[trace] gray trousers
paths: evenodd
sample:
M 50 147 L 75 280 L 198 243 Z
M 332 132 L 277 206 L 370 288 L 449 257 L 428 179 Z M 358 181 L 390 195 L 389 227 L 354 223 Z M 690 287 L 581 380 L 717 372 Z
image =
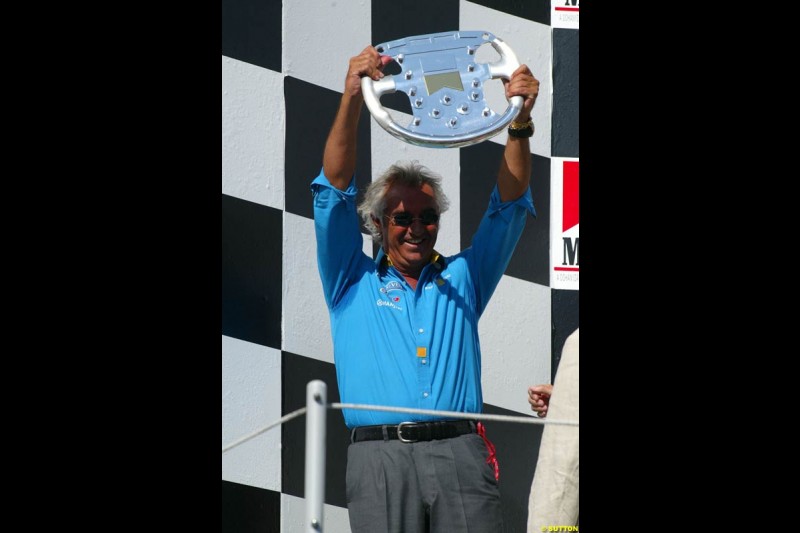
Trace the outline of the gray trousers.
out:
M 499 490 L 492 466 L 486 462 L 489 452 L 481 436 L 473 433 L 454 438 L 412 443 L 404 443 L 397 440 L 384 441 L 380 440 L 351 443 L 348 449 L 346 476 L 346 489 L 351 533 L 497 533 L 503 530 Z

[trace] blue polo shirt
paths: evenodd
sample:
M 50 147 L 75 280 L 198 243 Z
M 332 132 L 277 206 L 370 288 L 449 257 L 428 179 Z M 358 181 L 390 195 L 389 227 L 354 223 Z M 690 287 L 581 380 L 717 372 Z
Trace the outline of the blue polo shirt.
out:
M 363 243 L 356 203 L 357 190 L 353 178 L 346 191 L 335 189 L 322 172 L 312 183 L 318 264 L 325 298 L 330 314 L 338 386 L 341 402 L 464 412 L 482 413 L 481 362 L 478 322 L 505 270 L 525 225 L 526 213 L 536 216 L 529 189 L 516 201 L 501 202 L 497 185 L 493 190 L 487 210 L 469 248 L 454 256 L 443 257 L 434 252 L 434 260 L 423 269 L 415 291 L 394 267 L 389 265 L 382 248 L 374 260 L 362 251 Z M 440 419 L 426 415 L 345 409 L 343 413 L 347 427 Z

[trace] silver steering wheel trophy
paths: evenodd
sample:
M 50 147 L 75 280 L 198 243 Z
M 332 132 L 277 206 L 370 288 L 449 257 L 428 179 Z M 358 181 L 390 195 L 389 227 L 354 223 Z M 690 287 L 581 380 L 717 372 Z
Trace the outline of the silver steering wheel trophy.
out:
M 487 31 L 455 31 L 408 37 L 376 45 L 376 49 L 380 54 L 390 56 L 402 69 L 401 74 L 384 76 L 379 82 L 363 76 L 361 83 L 365 102 L 374 119 L 388 132 L 399 139 L 415 145 L 436 148 L 453 148 L 479 143 L 501 132 L 517 117 L 524 99 L 520 96 L 512 97 L 504 113 L 500 116 L 488 106 L 484 94 L 484 84 L 490 80 L 500 78 L 509 79 L 519 66 L 516 55 L 504 41 Z M 397 91 L 405 92 L 410 101 L 413 117 L 407 128 L 398 124 L 380 103 L 380 96 Z M 486 43 L 490 44 L 501 58 L 493 63 L 479 63 L 474 60 L 477 49 Z

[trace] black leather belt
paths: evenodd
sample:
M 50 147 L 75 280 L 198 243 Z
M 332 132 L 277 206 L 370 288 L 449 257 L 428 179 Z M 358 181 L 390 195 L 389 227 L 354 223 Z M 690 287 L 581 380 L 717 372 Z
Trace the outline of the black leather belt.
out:
M 476 428 L 475 422 L 471 420 L 459 420 L 455 421 L 417 422 L 404 422 L 398 425 L 383 425 L 363 426 L 354 428 L 351 433 L 351 443 L 372 440 L 398 440 L 409 443 L 451 438 L 475 432 Z

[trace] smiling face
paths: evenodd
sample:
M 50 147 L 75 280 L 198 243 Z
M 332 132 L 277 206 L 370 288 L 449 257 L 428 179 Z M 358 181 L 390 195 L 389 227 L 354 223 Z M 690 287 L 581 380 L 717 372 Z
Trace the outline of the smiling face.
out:
M 394 183 L 386 194 L 386 206 L 383 219 L 375 223 L 380 226 L 383 248 L 398 271 L 407 276 L 418 277 L 423 267 L 430 262 L 438 234 L 438 223 L 424 224 L 419 218 L 425 213 L 438 213 L 432 187 L 426 183 L 421 187 L 412 187 Z M 389 217 L 401 213 L 407 213 L 414 218 L 409 226 L 405 227 L 396 224 Z

